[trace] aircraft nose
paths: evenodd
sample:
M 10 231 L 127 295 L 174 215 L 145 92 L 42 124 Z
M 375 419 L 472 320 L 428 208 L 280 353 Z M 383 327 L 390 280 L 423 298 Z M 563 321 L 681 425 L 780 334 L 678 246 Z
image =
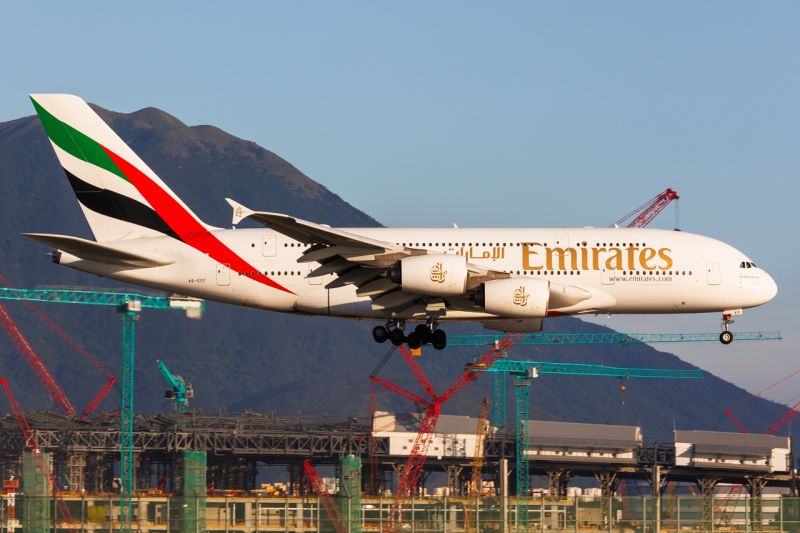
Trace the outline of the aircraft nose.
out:
M 761 286 L 762 292 L 764 299 L 764 303 L 768 302 L 774 298 L 778 294 L 778 289 L 777 285 L 771 276 L 765 273 L 761 280 Z

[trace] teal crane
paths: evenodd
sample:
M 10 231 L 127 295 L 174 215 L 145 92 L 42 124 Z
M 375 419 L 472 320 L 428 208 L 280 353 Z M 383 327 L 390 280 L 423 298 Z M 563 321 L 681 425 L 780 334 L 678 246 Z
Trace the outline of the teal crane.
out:
M 150 294 L 96 290 L 83 290 L 83 288 L 57 287 L 56 288 L 26 289 L 0 288 L 0 300 L 13 300 L 111 306 L 116 307 L 122 318 L 122 352 L 123 366 L 122 370 L 121 443 L 121 502 L 120 533 L 130 533 L 132 525 L 132 505 L 134 473 L 133 468 L 133 401 L 135 338 L 135 324 L 142 309 L 172 309 L 185 311 L 189 318 L 199 318 L 204 310 L 204 301 L 196 299 L 173 295 Z
M 170 389 L 165 392 L 165 398 L 173 400 L 175 412 L 185 412 L 188 399 L 193 397 L 193 389 L 191 384 L 181 376 L 171 374 L 163 361 L 159 361 L 158 369 L 164 379 L 167 383 Z
M 491 366 L 482 370 L 495 373 L 495 426 L 505 432 L 506 424 L 506 373 L 515 377 L 516 426 L 516 462 L 518 507 L 517 516 L 518 523 L 527 530 L 529 518 L 529 511 L 527 493 L 529 484 L 528 451 L 528 440 L 529 388 L 532 380 L 542 374 L 551 374 L 616 377 L 621 379 L 640 378 L 703 379 L 702 371 L 696 370 L 675 370 L 608 367 L 600 365 L 522 361 L 500 359 Z M 479 370 L 475 364 L 465 364 L 465 369 Z
M 537 333 L 525 335 L 517 344 L 522 345 L 591 344 L 619 344 L 625 346 L 637 344 L 689 342 L 719 342 L 719 333 L 685 333 L 666 334 L 632 333 L 606 332 L 608 333 L 595 333 L 551 334 Z M 447 337 L 447 346 L 480 346 L 493 344 L 501 339 L 503 335 L 465 335 Z M 737 332 L 734 337 L 738 341 L 783 340 L 780 331 L 767 331 L 765 332 Z

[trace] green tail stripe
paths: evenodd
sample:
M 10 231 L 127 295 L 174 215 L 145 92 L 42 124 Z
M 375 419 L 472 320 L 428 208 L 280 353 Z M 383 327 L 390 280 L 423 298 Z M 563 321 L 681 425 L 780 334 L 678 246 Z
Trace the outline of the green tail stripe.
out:
M 38 115 L 50 140 L 63 150 L 72 155 L 89 163 L 104 169 L 128 181 L 128 179 L 103 149 L 99 143 L 72 127 L 56 118 L 31 98 Z

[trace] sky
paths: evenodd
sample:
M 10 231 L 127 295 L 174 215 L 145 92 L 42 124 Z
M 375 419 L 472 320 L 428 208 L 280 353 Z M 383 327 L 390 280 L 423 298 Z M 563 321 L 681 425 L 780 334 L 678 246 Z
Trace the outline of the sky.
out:
M 276 152 L 313 179 L 389 227 L 561 227 L 606 226 L 670 186 L 680 194 L 680 229 L 723 240 L 744 252 L 778 282 L 778 298 L 737 318 L 734 331 L 782 331 L 782 342 L 657 346 L 756 393 L 800 368 L 800 340 L 794 320 L 800 313 L 800 285 L 794 274 L 800 259 L 798 244 L 800 143 L 800 4 L 789 2 L 423 2 L 141 2 L 130 4 L 86 1 L 78 3 L 7 3 L 0 25 L 0 122 L 34 114 L 27 93 L 64 92 L 121 113 L 156 106 L 190 125 L 210 124 Z M 720 316 L 710 315 L 587 318 L 626 332 L 718 332 Z M 794 405 L 800 392 L 800 376 L 768 391 L 768 398 Z M 671 205 L 649 227 L 674 229 L 674 210 Z

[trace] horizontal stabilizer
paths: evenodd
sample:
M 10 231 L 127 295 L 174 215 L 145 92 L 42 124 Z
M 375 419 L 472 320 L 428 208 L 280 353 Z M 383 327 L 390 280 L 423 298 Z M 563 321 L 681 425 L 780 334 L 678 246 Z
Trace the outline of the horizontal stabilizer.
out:
M 45 234 L 23 233 L 23 235 L 42 243 L 80 258 L 84 260 L 129 267 L 150 268 L 169 265 L 177 261 L 173 259 L 160 258 L 145 254 L 122 250 L 109 246 L 75 237 L 59 235 Z

